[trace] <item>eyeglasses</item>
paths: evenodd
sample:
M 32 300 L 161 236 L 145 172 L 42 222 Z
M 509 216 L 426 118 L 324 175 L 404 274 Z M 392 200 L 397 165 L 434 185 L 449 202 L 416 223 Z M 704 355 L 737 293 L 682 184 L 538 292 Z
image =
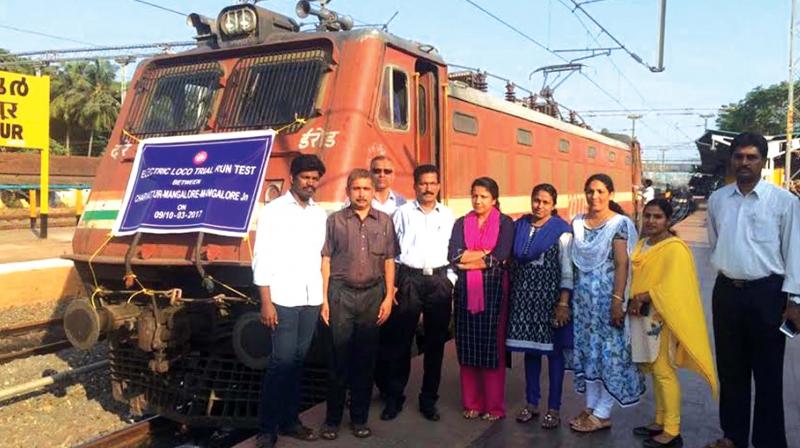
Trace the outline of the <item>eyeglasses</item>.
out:
M 389 175 L 393 173 L 393 169 L 387 169 L 373 168 L 371 171 L 373 174 L 378 175 L 380 174 Z

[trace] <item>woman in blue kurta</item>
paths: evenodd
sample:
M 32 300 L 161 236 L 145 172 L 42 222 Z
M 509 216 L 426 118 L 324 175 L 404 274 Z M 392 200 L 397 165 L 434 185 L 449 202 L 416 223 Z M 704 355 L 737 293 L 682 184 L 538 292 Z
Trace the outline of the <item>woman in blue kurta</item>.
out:
M 573 330 L 570 320 L 570 294 L 573 287 L 573 270 L 569 252 L 571 241 L 570 225 L 557 215 L 555 208 L 557 201 L 557 192 L 551 184 L 540 184 L 533 188 L 531 196 L 532 214 L 525 215 L 516 221 L 511 273 L 510 307 L 506 345 L 508 350 L 525 352 L 526 404 L 517 415 L 517 422 L 526 423 L 539 415 L 541 359 L 544 354 L 548 357 L 548 372 L 549 384 L 548 407 L 541 424 L 543 428 L 550 429 L 558 427 L 560 422 L 559 414 L 566 361 L 571 357 Z
M 629 270 L 629 257 L 638 238 L 635 225 L 612 199 L 614 190 L 613 181 L 606 174 L 595 174 L 588 178 L 584 186 L 589 212 L 575 217 L 572 224 L 573 240 L 571 253 L 576 272 L 573 294 L 574 330 L 574 386 L 579 393 L 586 393 L 586 409 L 570 422 L 572 429 L 581 432 L 591 432 L 611 427 L 611 411 L 614 401 L 623 407 L 637 404 L 645 389 L 644 377 L 632 360 L 624 309 Z

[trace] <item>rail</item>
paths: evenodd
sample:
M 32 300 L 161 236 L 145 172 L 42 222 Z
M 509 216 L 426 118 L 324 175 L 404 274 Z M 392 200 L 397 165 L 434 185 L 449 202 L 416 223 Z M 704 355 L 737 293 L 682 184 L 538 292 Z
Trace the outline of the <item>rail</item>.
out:
M 50 319 L 0 328 L 0 364 L 29 356 L 53 353 L 72 346 L 64 335 L 62 318 Z
M 129 447 L 142 446 L 147 442 L 175 428 L 176 423 L 160 416 L 154 416 L 125 427 L 117 431 L 104 435 L 78 446 L 78 448 L 124 448 Z

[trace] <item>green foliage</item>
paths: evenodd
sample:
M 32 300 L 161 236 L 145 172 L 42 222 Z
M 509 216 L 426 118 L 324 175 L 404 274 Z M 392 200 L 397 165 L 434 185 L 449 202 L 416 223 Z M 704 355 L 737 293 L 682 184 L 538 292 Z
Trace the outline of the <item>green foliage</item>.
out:
M 738 132 L 750 131 L 769 135 L 784 134 L 786 130 L 787 109 L 788 101 L 788 85 L 786 81 L 766 87 L 759 86 L 747 93 L 745 98 L 736 103 L 732 103 L 721 109 L 716 123 L 719 130 Z M 796 100 L 800 99 L 800 87 L 796 83 L 794 95 Z

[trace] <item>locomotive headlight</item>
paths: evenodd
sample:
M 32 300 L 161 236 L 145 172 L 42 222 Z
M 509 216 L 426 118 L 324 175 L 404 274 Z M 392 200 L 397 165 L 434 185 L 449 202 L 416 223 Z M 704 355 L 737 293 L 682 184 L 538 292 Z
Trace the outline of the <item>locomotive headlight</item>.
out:
M 235 15 L 231 13 L 227 13 L 223 20 L 223 26 L 225 34 L 229 34 L 230 35 L 234 34 L 238 34 L 239 27 L 236 21 Z
M 246 34 L 250 34 L 255 31 L 256 27 L 257 17 L 254 11 L 249 8 L 238 8 L 225 11 L 221 18 L 222 30 L 226 35 L 233 36 Z
M 246 33 L 250 33 L 255 30 L 256 17 L 254 13 L 249 9 L 242 9 L 240 18 L 239 22 L 241 30 Z

